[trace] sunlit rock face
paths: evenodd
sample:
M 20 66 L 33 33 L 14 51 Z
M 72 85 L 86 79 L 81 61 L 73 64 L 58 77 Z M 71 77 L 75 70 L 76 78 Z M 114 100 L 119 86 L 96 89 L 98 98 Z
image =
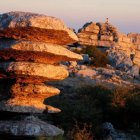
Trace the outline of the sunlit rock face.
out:
M 22 40 L 41 41 L 49 43 L 64 45 L 66 44 L 70 44 L 76 41 L 77 41 L 77 36 L 67 27 L 66 26 L 61 20 L 54 17 L 51 17 L 43 15 L 31 13 L 23 12 L 10 12 L 8 13 L 7 13 L 0 15 L 0 36 L 1 38 L 5 37 L 8 38 L 12 38 Z
M 7 61 L 5 60 L 10 61 L 11 59 L 15 61 L 30 61 L 39 63 L 54 64 L 63 61 L 75 60 L 79 60 L 83 57 L 70 51 L 63 46 L 55 44 L 51 44 L 42 42 L 28 41 L 17 40 L 11 39 L 0 39 L 0 60 L 5 59 L 3 60 Z
M 108 22 L 102 23 L 96 23 L 92 22 L 90 23 L 86 23 L 79 31 L 77 35 L 78 35 L 79 40 L 79 44 L 83 46 L 97 46 L 101 48 L 113 49 L 114 52 L 114 49 L 116 53 L 121 52 L 125 53 L 128 57 L 129 57 L 133 56 L 133 60 L 134 64 L 135 64 L 140 66 L 140 54 L 139 56 L 140 50 L 140 34 L 131 33 L 127 35 L 127 34 L 122 33 L 118 31 L 118 29 L 109 23 Z
M 134 63 L 138 64 L 140 67 L 140 34 L 136 33 L 129 33 L 128 36 L 130 37 L 131 41 L 135 46 L 135 54 Z
M 98 41 L 99 27 L 95 24 L 97 23 L 88 23 L 84 25 L 83 28 L 80 29 L 77 35 L 78 35 L 79 40 L 79 44 L 83 45 L 87 45 L 90 46 L 90 45 L 94 46 L 98 45 Z
M 95 46 L 103 46 L 110 47 L 116 43 L 114 42 L 117 38 L 118 34 L 117 33 L 117 29 L 113 26 L 111 24 L 103 23 L 96 23 L 90 22 L 92 23 L 86 24 L 84 25 L 82 29 L 80 29 L 78 35 L 79 39 L 79 43 L 82 45 Z
M 47 85 L 43 82 L 51 81 L 62 80 L 68 77 L 68 71 L 63 67 L 58 64 L 63 61 L 76 60 L 82 60 L 82 56 L 81 56 L 70 51 L 66 48 L 66 45 L 77 41 L 77 36 L 60 20 L 56 18 L 37 14 L 21 12 L 11 12 L 0 15 L 0 79 L 0 110 L 5 111 L 21 113 L 41 113 L 45 112 L 52 113 L 57 113 L 61 111 L 61 110 L 55 107 L 48 105 L 44 104 L 45 99 L 59 94 L 60 93 L 59 89 Z M 37 136 L 41 135 L 46 136 L 55 136 L 59 134 L 63 134 L 63 131 L 53 126 L 44 123 L 44 124 L 40 121 L 33 121 L 31 118 L 30 121 L 24 121 L 23 124 L 25 123 L 25 128 L 21 128 L 22 124 L 18 121 L 8 121 L 4 122 L 0 121 L 0 133 L 6 133 L 14 135 L 25 135 L 36 136 L 36 130 L 32 131 L 34 126 L 40 127 L 42 130 L 37 130 Z M 13 130 L 13 125 L 17 128 L 16 132 L 10 133 L 15 130 Z M 26 130 L 26 129 L 29 124 L 31 129 Z M 39 126 L 43 124 L 43 129 Z

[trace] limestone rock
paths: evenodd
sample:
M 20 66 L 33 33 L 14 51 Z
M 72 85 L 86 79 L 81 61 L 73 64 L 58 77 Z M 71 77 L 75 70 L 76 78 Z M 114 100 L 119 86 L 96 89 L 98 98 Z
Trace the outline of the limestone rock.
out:
M 130 33 L 129 32 L 128 37 L 130 37 L 131 41 L 135 46 L 134 45 L 135 49 L 135 54 L 134 57 L 135 55 L 134 59 L 134 63 L 138 65 L 140 68 L 140 34 L 136 33 Z
M 54 136 L 63 135 L 64 131 L 54 126 L 40 120 L 39 119 L 32 116 L 30 117 L 28 117 L 21 121 L 22 120 L 16 121 L 0 121 L 0 134 L 4 134 L 3 133 L 16 136 Z
M 120 70 L 122 70 L 126 72 L 130 70 L 133 65 L 133 63 L 130 57 L 125 54 L 125 53 L 121 51 L 111 50 L 111 48 L 108 52 L 108 58 L 110 65 Z
M 92 23 L 88 23 L 84 25 L 82 29 L 80 29 L 77 35 L 78 35 L 79 40 L 79 44 L 84 45 L 92 46 L 96 46 L 98 43 L 97 42 L 98 38 L 99 28 L 96 24 L 97 23 L 90 22 Z
M 82 60 L 82 56 L 69 51 L 64 45 L 67 45 L 79 41 L 73 30 L 69 28 L 60 20 L 56 18 L 38 14 L 23 12 L 8 12 L 10 13 L 1 14 L 0 17 L 0 110 L 8 112 L 17 112 L 14 114 L 22 114 L 26 115 L 30 113 L 34 114 L 43 113 L 57 113 L 61 111 L 61 110 L 55 107 L 49 105 L 45 102 L 47 98 L 57 95 L 61 92 L 56 88 L 43 84 L 43 82 L 62 80 L 68 76 L 68 72 L 64 66 L 59 62 L 68 61 Z M 54 126 L 48 124 L 33 117 L 29 117 L 23 120 L 18 121 L 15 116 L 15 120 L 0 121 L 0 134 L 5 134 L 19 136 L 52 136 L 63 135 L 64 132 Z
M 86 54 L 81 55 L 83 56 L 83 60 L 82 60 L 77 63 L 82 64 L 90 64 L 91 61 L 89 56 L 90 55 Z
M 91 78 L 97 74 L 95 70 L 87 69 L 83 70 L 79 70 L 76 75 L 78 76 L 85 77 L 91 77 Z
M 57 108 L 53 107 L 49 105 L 46 105 L 48 113 L 57 113 L 61 112 L 61 110 Z
M 57 108 L 53 107 L 49 105 L 46 105 L 43 103 L 45 98 L 41 97 L 38 96 L 38 98 L 36 97 L 33 98 L 33 94 L 32 96 L 27 96 L 29 97 L 23 96 L 24 97 L 20 96 L 15 96 L 15 98 L 11 98 L 8 100 L 4 100 L 0 101 L 0 110 L 3 111 L 17 112 L 20 113 L 44 113 L 42 112 L 49 113 L 57 113 L 61 112 L 61 110 Z
M 135 65 L 134 66 L 133 65 L 127 73 L 129 73 L 136 77 L 137 76 L 139 76 L 140 69 L 139 66 Z
M 126 34 L 122 33 L 119 33 L 118 38 L 119 43 L 120 42 L 131 43 L 131 38 L 129 38 Z
M 98 36 L 97 35 L 92 33 L 93 32 L 82 32 L 78 33 L 79 40 L 80 38 L 82 41 L 82 37 L 84 39 L 89 38 L 90 39 L 97 40 L 98 38 Z
M 118 36 L 118 32 L 116 28 L 113 25 L 105 23 L 91 23 L 84 25 L 82 29 L 80 30 L 78 34 L 79 40 L 79 44 L 84 45 L 93 46 L 97 46 L 110 47 L 114 45 L 117 40 Z
M 99 26 L 100 30 L 100 33 L 99 31 L 100 36 L 105 35 L 109 36 L 113 36 L 113 40 L 116 40 L 118 37 L 118 33 L 117 28 L 112 25 L 113 24 L 107 23 L 102 23 L 98 22 L 100 23 L 95 23 Z
M 59 45 L 45 43 L 39 42 L 25 41 L 21 41 L 6 39 L 0 39 L 0 52 L 1 60 L 7 60 L 7 61 L 11 59 L 17 61 L 30 61 L 34 62 L 51 64 L 60 62 L 61 61 L 79 60 L 82 60 L 82 56 L 72 52 L 65 48 Z
M 103 35 L 100 37 L 100 40 L 105 41 L 113 41 L 113 36 Z
M 38 14 L 23 12 L 8 12 L 10 13 L 5 13 L 0 15 L 0 37 L 3 38 L 12 38 L 22 40 L 41 41 L 43 41 L 49 43 L 64 45 L 73 43 L 74 42 L 78 41 L 77 37 L 74 33 L 73 31 L 66 27 L 64 23 L 59 19 L 52 17 L 47 16 Z
M 137 140 L 140 139 L 136 136 L 128 133 L 124 133 L 116 130 L 113 125 L 109 122 L 106 122 L 102 124 L 99 128 L 100 128 L 100 133 L 101 131 L 100 136 L 101 137 L 104 139 L 109 140 L 135 140 L 133 139 Z
M 99 27 L 95 24 L 97 23 L 90 22 L 92 23 L 86 23 L 83 27 L 83 28 L 78 31 L 80 32 L 89 32 L 97 34 L 99 33 Z
M 15 96 L 25 96 L 29 97 L 34 96 L 31 98 L 40 97 L 38 96 L 43 96 L 43 98 L 47 98 L 58 94 L 60 93 L 60 90 L 51 86 L 48 86 L 44 84 L 34 84 L 20 83 L 16 83 L 11 86 L 12 97 Z
M 34 99 L 30 97 L 31 98 L 28 98 L 24 96 L 25 97 L 20 97 L 20 98 L 18 97 L 12 98 L 8 100 L 2 100 L 0 103 L 0 110 L 3 111 L 15 112 L 26 113 L 40 113 L 47 112 L 47 108 L 45 104 L 43 104 L 44 99 L 41 100 L 36 98 Z
M 136 33 L 130 33 L 129 32 L 128 37 L 132 40 L 130 41 L 136 45 L 140 45 L 140 34 Z
M 65 79 L 68 75 L 68 73 L 66 69 L 62 66 L 55 66 L 47 64 L 34 63 L 28 62 L 2 62 L 4 63 L 0 63 L 0 73 L 4 73 L 7 78 L 11 78 L 15 77 L 20 82 L 27 82 L 32 83 L 39 82 L 52 81 L 57 80 L 61 80 Z
M 99 40 L 98 42 L 98 46 L 103 47 L 108 47 L 109 48 L 115 45 L 115 43 L 111 41 L 103 41 Z
M 41 113 L 44 111 L 48 112 L 49 113 L 55 113 L 60 112 L 60 110 L 53 107 L 48 106 L 50 105 L 45 105 L 44 102 L 45 99 L 59 94 L 61 92 L 58 89 L 44 84 L 36 84 L 18 83 L 14 83 L 14 80 L 4 80 L 0 80 L 0 86 L 2 85 L 4 89 L 0 89 L 0 100 L 2 100 L 0 103 L 1 104 L 0 109 L 0 110 L 4 110 L 16 112 L 21 112 L 31 113 L 29 112 L 36 113 Z M 4 86 L 6 83 L 6 87 Z M 10 88 L 10 93 L 9 91 Z M 9 81 L 9 83 L 7 82 Z

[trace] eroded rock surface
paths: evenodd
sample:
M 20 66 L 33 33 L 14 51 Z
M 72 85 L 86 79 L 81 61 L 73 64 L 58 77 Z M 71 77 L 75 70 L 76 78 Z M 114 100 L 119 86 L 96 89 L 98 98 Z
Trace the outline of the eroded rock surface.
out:
M 56 88 L 42 84 L 37 84 L 19 83 L 15 83 L 15 81 L 13 80 L 11 80 L 5 89 L 4 89 L 0 91 L 2 96 L 3 101 L 0 102 L 0 110 L 6 111 L 19 112 L 24 113 L 22 112 L 29 113 L 38 113 L 47 112 L 47 110 L 50 114 L 52 108 L 52 113 L 55 112 L 55 113 L 60 112 L 60 110 L 56 108 L 51 107 L 44 104 L 44 99 L 47 98 L 57 95 L 60 93 L 60 90 Z M 4 80 L 0 80 L 0 83 L 4 83 L 5 85 L 6 81 Z M 10 88 L 10 93 L 9 91 Z M 8 79 L 7 80 L 8 82 Z
M 44 103 L 45 99 L 59 94 L 60 93 L 59 89 L 55 88 L 43 83 L 44 82 L 62 80 L 69 76 L 68 72 L 65 67 L 60 65 L 60 62 L 64 61 L 77 60 L 82 60 L 82 56 L 81 56 L 70 51 L 66 48 L 66 45 L 78 41 L 77 37 L 72 30 L 67 27 L 62 21 L 56 18 L 32 13 L 20 12 L 11 12 L 9 13 L 1 14 L 0 17 L 0 82 L 0 110 L 5 111 L 26 114 L 32 113 L 32 114 L 48 112 L 49 113 L 59 113 L 61 110 L 57 108 L 50 105 Z M 5 133 L 10 135 L 23 136 L 55 136 L 63 134 L 63 131 L 55 127 L 37 119 L 37 120 L 33 118 L 20 121 L 17 120 L 13 121 L 0 121 L 0 133 Z
M 132 33 L 127 34 L 121 33 L 118 29 L 108 22 L 102 23 L 96 23 L 92 22 L 88 24 L 85 24 L 82 29 L 79 30 L 78 35 L 79 40 L 79 44 L 83 46 L 88 46 L 92 47 L 93 46 L 100 47 L 100 49 L 104 49 L 105 48 L 109 49 L 113 47 L 116 51 L 116 53 L 117 53 L 121 52 L 125 54 L 129 57 L 132 57 L 133 59 L 133 63 L 139 66 L 140 66 L 140 54 L 139 56 L 140 50 L 140 34 Z
M 0 60 L 7 61 L 11 60 L 11 59 L 15 61 L 28 61 L 42 63 L 52 64 L 57 63 L 62 61 L 77 60 L 81 60 L 82 58 L 82 56 L 74 53 L 70 51 L 64 47 L 59 45 L 46 43 L 42 42 L 25 41 L 21 41 L 9 39 L 0 39 Z
M 64 131 L 54 126 L 44 122 L 39 119 L 32 116 L 28 116 L 30 117 L 26 117 L 24 120 L 20 121 L 22 120 L 16 121 L 0 121 L 0 134 L 4 134 L 3 133 L 11 135 L 20 136 L 52 136 L 63 135 Z
M 68 75 L 68 73 L 66 69 L 62 66 L 55 66 L 48 64 L 33 63 L 29 62 L 2 62 L 4 63 L 0 63 L 0 73 L 4 73 L 7 78 L 12 78 L 14 77 L 18 79 L 18 81 L 23 82 L 27 82 L 25 81 L 31 82 L 31 83 L 36 81 L 41 82 L 48 81 L 61 80 L 65 79 Z
M 3 38 L 12 38 L 20 40 L 42 41 L 45 42 L 50 43 L 63 45 L 70 44 L 78 40 L 76 35 L 73 32 L 73 31 L 68 28 L 61 20 L 54 17 L 50 17 L 45 15 L 31 13 L 23 12 L 8 12 L 10 13 L 5 13 L 0 15 L 0 37 Z

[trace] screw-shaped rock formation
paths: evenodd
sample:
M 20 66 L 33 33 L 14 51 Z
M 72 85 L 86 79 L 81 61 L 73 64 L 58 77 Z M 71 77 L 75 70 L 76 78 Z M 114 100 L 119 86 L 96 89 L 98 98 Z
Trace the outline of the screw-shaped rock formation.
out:
M 64 67 L 59 65 L 59 62 L 63 61 L 76 60 L 80 60 L 83 58 L 79 55 L 74 53 L 67 50 L 65 46 L 60 45 L 66 45 L 77 41 L 77 36 L 69 29 L 65 26 L 63 22 L 56 18 L 43 15 L 21 12 L 11 12 L 0 15 L 0 110 L 3 111 L 31 113 L 41 113 L 47 111 L 50 113 L 55 113 L 60 112 L 60 109 L 55 108 L 51 106 L 43 104 L 44 99 L 59 94 L 60 92 L 58 89 L 44 84 L 45 81 L 50 81 L 61 80 L 65 79 L 68 75 L 67 71 Z M 55 135 L 62 133 L 62 131 L 57 132 L 53 133 L 48 124 L 44 124 L 45 123 L 32 118 L 26 119 L 22 122 L 16 121 L 0 121 L 0 133 L 4 133 L 3 132 L 14 135 L 26 135 L 35 136 L 42 135 L 46 136 Z M 42 128 L 43 127 L 49 131 L 43 131 Z M 23 122 L 25 128 L 21 128 Z M 40 122 L 41 122 L 42 127 L 39 126 Z M 46 125 L 48 126 L 48 128 L 44 127 Z M 28 131 L 28 127 L 31 129 Z M 35 129 L 34 125 L 37 126 Z

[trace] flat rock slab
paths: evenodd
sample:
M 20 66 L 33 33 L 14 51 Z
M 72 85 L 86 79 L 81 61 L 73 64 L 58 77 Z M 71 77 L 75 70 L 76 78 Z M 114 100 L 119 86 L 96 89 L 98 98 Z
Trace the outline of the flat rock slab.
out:
M 3 62 L 1 63 L 0 64 L 0 73 L 4 74 L 4 78 L 15 78 L 19 81 L 17 82 L 27 82 L 32 83 L 49 81 L 62 80 L 68 77 L 68 71 L 62 66 L 55 66 L 47 64 L 43 64 L 27 62 Z
M 30 98 L 34 98 L 32 99 L 37 98 L 43 100 L 50 97 L 57 95 L 60 93 L 60 90 L 54 87 L 43 84 L 42 83 L 38 84 L 19 83 L 14 83 L 16 82 L 15 80 L 5 79 L 0 79 L 0 101 L 4 99 L 8 99 L 12 97 L 13 98 L 17 96 L 20 97 L 26 97 L 27 99 Z
M 7 61 L 13 59 L 11 60 L 18 61 L 28 61 L 42 63 L 52 64 L 57 63 L 63 61 L 67 61 L 82 60 L 82 56 L 78 54 L 72 52 L 62 46 L 53 44 L 44 43 L 40 42 L 24 41 L 18 41 L 10 39 L 0 39 L 0 60 L 5 60 Z
M 18 121 L 0 121 L 0 133 L 3 134 L 3 133 L 16 136 L 53 136 L 51 137 L 61 135 L 65 134 L 64 133 L 64 131 L 54 126 L 40 120 L 34 117 L 27 117 L 27 118 L 21 121 L 22 120 Z
M 14 80 L 9 80 L 3 79 L 1 80 L 0 81 L 0 105 L 0 110 L 7 111 L 15 112 L 38 113 L 46 112 L 51 113 L 57 113 L 61 111 L 61 110 L 48 105 L 45 105 L 44 102 L 45 99 L 59 94 L 61 92 L 58 89 L 51 86 L 48 86 L 44 84 L 37 84 L 19 83 L 14 83 Z
M 17 96 L 13 98 L 11 98 L 8 100 L 4 100 L 0 101 L 0 110 L 3 111 L 15 112 L 22 113 L 44 113 L 42 112 L 47 113 L 57 113 L 61 112 L 61 110 L 52 106 L 48 105 L 46 105 L 42 102 L 44 102 L 44 98 L 36 98 L 35 96 L 35 98 L 28 96 L 30 97 L 22 96 Z
M 22 97 L 14 97 L 16 98 L 12 98 L 8 100 L 4 100 L 0 101 L 0 110 L 3 111 L 15 112 L 22 113 L 40 113 L 47 112 L 47 108 L 45 104 L 43 104 L 43 100 L 30 98 Z
M 60 90 L 54 87 L 43 84 L 35 84 L 21 83 L 17 83 L 13 85 L 12 85 L 10 90 L 12 97 L 19 96 L 24 96 L 28 98 L 28 97 L 37 98 L 48 98 L 52 96 L 58 95 L 60 92 Z
M 12 38 L 22 40 L 41 41 L 47 42 L 50 43 L 63 45 L 68 44 L 74 43 L 74 42 L 78 41 L 78 39 L 74 32 L 67 27 L 66 26 L 61 20 L 56 18 L 38 14 L 33 13 L 21 12 L 8 12 L 10 13 L 5 13 L 0 15 L 0 37 L 3 38 Z

